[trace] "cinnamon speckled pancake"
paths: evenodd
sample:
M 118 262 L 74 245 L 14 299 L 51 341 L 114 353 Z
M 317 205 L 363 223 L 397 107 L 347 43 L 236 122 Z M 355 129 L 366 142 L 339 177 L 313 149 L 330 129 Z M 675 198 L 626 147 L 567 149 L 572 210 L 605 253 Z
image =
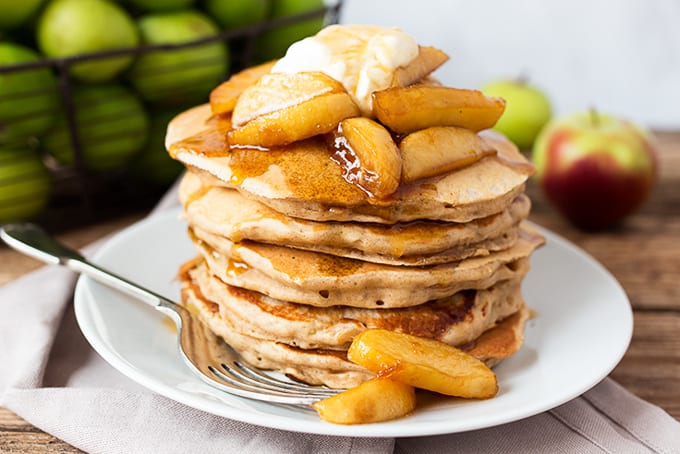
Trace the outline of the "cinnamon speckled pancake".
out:
M 358 187 L 344 180 L 341 167 L 331 160 L 330 153 L 323 138 L 317 137 L 294 143 L 283 148 L 263 150 L 245 149 L 228 149 L 225 133 L 229 124 L 220 125 L 221 120 L 211 117 L 210 106 L 204 105 L 189 110 L 174 118 L 169 125 L 166 137 L 166 145 L 171 155 L 192 169 L 196 169 L 207 178 L 209 184 L 236 188 L 246 197 L 254 199 L 290 216 L 321 221 L 349 221 L 391 223 L 425 219 L 465 222 L 502 212 L 523 190 L 525 183 L 534 170 L 524 156 L 505 137 L 492 133 L 484 133 L 483 138 L 498 150 L 498 155 L 485 158 L 469 166 L 435 177 L 404 186 L 391 198 L 384 200 L 372 199 Z
M 453 346 L 463 345 L 473 341 L 499 321 L 516 312 L 523 304 L 520 279 L 499 282 L 487 289 L 462 291 L 448 297 L 407 308 L 378 310 L 340 306 L 322 308 L 281 301 L 253 291 L 231 286 L 211 274 L 204 263 L 200 263 L 183 277 L 192 281 L 207 299 L 218 304 L 222 318 L 227 319 L 240 334 L 274 341 L 305 349 L 318 348 L 336 350 L 347 350 L 354 336 L 366 329 L 377 328 L 388 329 L 417 336 L 436 339 Z
M 189 223 L 212 235 L 218 242 L 220 236 L 233 243 L 248 240 L 314 251 L 378 263 L 397 265 L 429 265 L 455 261 L 475 256 L 482 256 L 511 247 L 517 239 L 520 221 L 526 218 L 530 209 L 530 199 L 522 193 L 503 211 L 494 215 L 462 224 L 431 221 L 422 221 L 393 225 L 358 223 L 318 222 L 295 218 L 279 213 L 261 203 L 242 196 L 238 191 L 222 187 L 205 186 L 200 178 L 190 172 L 182 180 L 179 193 Z M 227 247 L 216 243 L 217 250 Z
M 192 236 L 199 252 L 204 258 L 211 272 L 228 284 L 257 291 L 281 300 L 322 307 L 341 305 L 378 309 L 415 306 L 430 300 L 446 297 L 464 289 L 487 288 L 499 281 L 523 276 L 529 270 L 528 258 L 532 251 L 544 242 L 542 235 L 527 224 L 522 227 L 519 239 L 511 248 L 482 257 L 471 258 L 461 261 L 425 267 L 413 267 L 384 265 L 312 252 L 252 242 L 229 243 L 228 248 L 216 249 L 211 235 L 194 226 Z
M 375 376 L 371 372 L 346 360 L 346 352 L 317 349 L 305 350 L 274 341 L 261 339 L 239 333 L 236 326 L 220 315 L 219 306 L 205 298 L 197 287 L 190 285 L 185 285 L 182 290 L 182 301 L 192 312 L 196 312 L 212 331 L 219 336 L 242 356 L 245 361 L 258 368 L 277 371 L 310 384 L 323 384 L 335 388 L 346 388 L 355 386 Z
M 278 371 L 297 379 L 312 384 L 323 384 L 335 388 L 346 388 L 353 387 L 373 377 L 372 373 L 346 360 L 346 352 L 320 349 L 303 349 L 278 342 L 241 334 L 232 323 L 221 315 L 219 305 L 206 298 L 197 287 L 185 281 L 182 293 L 183 303 L 198 314 L 211 330 L 221 337 L 249 363 L 259 368 Z M 524 305 L 516 313 L 501 321 L 470 344 L 462 347 L 474 354 L 475 350 L 481 353 L 479 358 L 491 366 L 520 349 L 523 339 L 524 325 L 529 313 Z

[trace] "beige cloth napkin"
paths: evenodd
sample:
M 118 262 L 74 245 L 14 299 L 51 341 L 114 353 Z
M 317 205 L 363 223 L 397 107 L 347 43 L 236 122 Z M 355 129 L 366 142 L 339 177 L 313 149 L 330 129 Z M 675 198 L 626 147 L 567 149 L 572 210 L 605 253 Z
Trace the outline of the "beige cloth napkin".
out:
M 513 423 L 477 431 L 442 436 L 393 439 L 335 437 L 296 433 L 260 427 L 223 418 L 191 408 L 156 394 L 131 381 L 103 361 L 89 346 L 77 327 L 71 303 L 76 276 L 61 267 L 44 267 L 0 289 L 0 403 L 39 428 L 85 451 L 95 453 L 258 453 L 416 453 L 425 452 L 490 453 L 539 452 L 562 453 L 680 453 L 680 424 L 659 408 L 632 395 L 608 378 L 579 398 L 545 413 Z M 161 202 L 154 213 L 175 205 L 176 193 L 172 189 Z M 96 244 L 85 249 L 87 255 L 97 248 Z

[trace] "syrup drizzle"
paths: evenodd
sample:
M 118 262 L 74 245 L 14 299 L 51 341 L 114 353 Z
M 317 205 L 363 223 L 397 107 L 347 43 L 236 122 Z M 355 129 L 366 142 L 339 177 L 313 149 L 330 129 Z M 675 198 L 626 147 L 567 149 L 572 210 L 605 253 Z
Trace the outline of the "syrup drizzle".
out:
M 230 116 L 215 115 L 206 122 L 207 129 L 171 146 L 169 151 L 174 157 L 178 150 L 188 151 L 196 155 L 224 160 L 231 173 L 228 183 L 239 187 L 246 179 L 259 177 L 269 171 L 282 178 L 282 186 L 299 198 L 316 201 L 329 207 L 338 206 L 359 206 L 367 203 L 377 207 L 400 198 L 415 185 L 421 188 L 433 186 L 433 180 L 444 175 L 432 177 L 406 185 L 402 183 L 396 192 L 383 199 L 376 198 L 366 187 L 366 183 L 374 183 L 380 176 L 365 169 L 343 133 L 340 124 L 334 132 L 314 137 L 285 146 L 268 148 L 231 146 L 226 135 L 232 127 Z M 499 152 L 481 159 L 496 159 L 517 172 L 529 175 L 533 173 L 533 166 L 517 152 L 509 149 L 510 145 L 483 133 L 488 143 Z M 403 136 L 393 134 L 394 143 L 399 143 Z
M 330 154 L 330 159 L 334 162 L 339 165 L 342 170 L 342 176 L 345 181 L 359 188 L 371 198 L 375 198 L 375 194 L 370 191 L 363 182 L 374 183 L 380 178 L 377 174 L 366 169 L 362 164 L 357 154 L 343 133 L 341 124 L 339 124 L 337 130 L 326 135 L 326 144 Z

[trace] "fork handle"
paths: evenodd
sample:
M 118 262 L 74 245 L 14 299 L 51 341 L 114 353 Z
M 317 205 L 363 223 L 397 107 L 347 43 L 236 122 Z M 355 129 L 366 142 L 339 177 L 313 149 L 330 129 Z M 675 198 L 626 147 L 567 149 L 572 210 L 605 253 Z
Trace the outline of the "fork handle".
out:
M 35 224 L 27 223 L 5 224 L 0 230 L 0 236 L 9 246 L 22 253 L 49 264 L 58 264 L 83 274 L 103 284 L 121 291 L 140 300 L 156 308 L 169 306 L 176 307 L 176 303 L 162 296 L 92 263 L 79 253 L 61 243 Z

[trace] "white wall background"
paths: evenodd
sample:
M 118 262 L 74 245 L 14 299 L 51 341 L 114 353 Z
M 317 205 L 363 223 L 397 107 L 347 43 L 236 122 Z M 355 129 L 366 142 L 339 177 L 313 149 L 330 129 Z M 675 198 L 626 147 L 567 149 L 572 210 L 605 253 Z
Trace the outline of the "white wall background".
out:
M 477 89 L 490 80 L 501 78 L 514 78 L 524 75 L 534 84 L 543 89 L 550 98 L 557 115 L 594 107 L 601 111 L 616 114 L 652 128 L 680 130 L 680 0 L 492 0 L 345 0 L 340 22 L 396 26 L 413 35 L 422 44 L 435 46 L 447 52 L 451 58 L 436 74 L 447 85 Z

